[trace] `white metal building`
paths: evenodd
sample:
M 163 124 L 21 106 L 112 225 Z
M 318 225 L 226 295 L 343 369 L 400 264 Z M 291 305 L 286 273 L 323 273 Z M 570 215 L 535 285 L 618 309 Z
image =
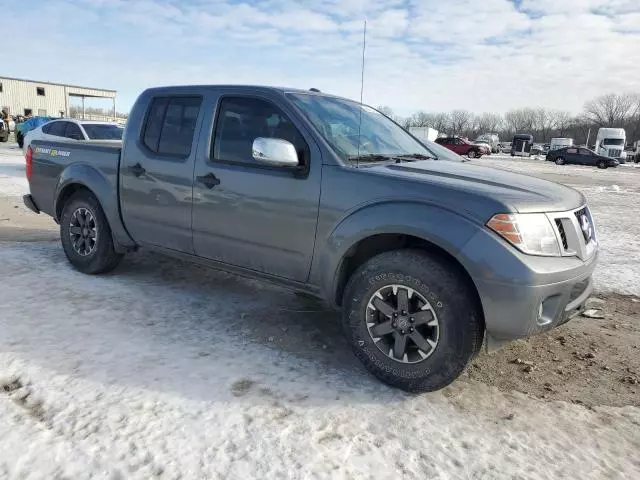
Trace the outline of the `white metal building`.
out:
M 8 107 L 10 115 L 26 115 L 31 114 L 45 116 L 70 116 L 69 97 L 81 97 L 84 114 L 84 98 L 105 98 L 112 99 L 113 109 L 113 114 L 115 118 L 115 111 L 116 91 L 103 89 L 91 88 L 40 81 L 21 79 L 0 76 L 0 108 Z

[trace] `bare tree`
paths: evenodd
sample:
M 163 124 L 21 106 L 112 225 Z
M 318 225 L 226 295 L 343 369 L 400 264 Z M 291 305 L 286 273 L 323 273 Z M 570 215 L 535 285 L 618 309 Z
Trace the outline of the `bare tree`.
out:
M 459 135 L 466 132 L 472 126 L 473 116 L 471 112 L 464 110 L 453 110 L 449 116 L 449 124 L 452 135 Z
M 529 133 L 534 131 L 536 115 L 536 110 L 529 108 L 523 108 L 521 109 L 512 110 L 505 113 L 505 123 L 510 133 Z
M 574 122 L 574 119 L 569 112 L 563 111 L 554 111 L 553 114 L 555 118 L 555 127 L 558 137 L 565 137 L 569 129 Z
M 534 122 L 534 130 L 540 133 L 542 137 L 542 141 L 546 142 L 548 137 L 550 137 L 551 130 L 553 130 L 556 126 L 556 117 L 553 111 L 548 110 L 544 108 L 539 108 L 535 110 Z
M 599 126 L 616 127 L 622 127 L 627 119 L 633 113 L 636 103 L 634 95 L 628 94 L 616 94 L 613 93 L 604 95 L 590 101 L 585 104 L 585 114 L 589 120 Z
M 502 127 L 503 121 L 502 117 L 498 114 L 486 112 L 477 117 L 477 129 L 479 133 L 494 133 L 499 131 Z
M 411 115 L 411 126 L 420 127 L 424 127 L 431 126 L 431 119 L 430 114 L 423 111 L 419 111 Z

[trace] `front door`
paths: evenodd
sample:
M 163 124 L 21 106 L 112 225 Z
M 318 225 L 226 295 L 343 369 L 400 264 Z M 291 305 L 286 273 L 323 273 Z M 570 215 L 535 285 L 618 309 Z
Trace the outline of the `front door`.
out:
M 193 167 L 196 151 L 194 139 L 202 98 L 195 96 L 157 97 L 150 100 L 140 138 L 126 138 L 120 174 L 121 184 L 120 192 L 123 221 L 131 235 L 136 241 L 193 254 L 191 226 Z
M 566 149 L 566 154 L 565 163 L 570 164 L 580 164 L 582 160 L 579 155 L 578 152 L 578 148 L 574 147 L 571 147 Z
M 302 282 L 308 278 L 313 252 L 320 194 L 321 155 L 311 135 L 299 124 L 293 123 L 294 113 L 276 97 L 260 97 L 234 96 L 232 91 L 216 99 L 218 107 L 213 129 L 213 143 L 209 151 L 203 151 L 196 164 L 194 176 L 193 239 L 196 254 L 219 262 Z M 295 146 L 302 169 L 265 166 L 252 158 L 252 141 L 260 136 L 288 140 Z
M 597 163 L 598 157 L 593 154 L 590 150 L 583 148 L 579 148 L 579 154 L 581 161 L 582 164 L 587 165 L 593 165 L 593 166 L 597 165 Z

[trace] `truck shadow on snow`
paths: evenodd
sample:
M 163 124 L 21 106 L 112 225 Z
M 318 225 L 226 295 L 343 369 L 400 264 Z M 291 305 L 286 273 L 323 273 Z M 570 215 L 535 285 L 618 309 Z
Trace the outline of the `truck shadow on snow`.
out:
M 71 377 L 80 376 L 102 385 L 116 384 L 126 388 L 142 389 L 202 401 L 225 402 L 248 399 L 252 404 L 273 405 L 283 402 L 322 405 L 338 401 L 342 403 L 401 403 L 413 396 L 386 386 L 370 376 L 355 357 L 343 336 L 338 313 L 313 300 L 299 296 L 282 288 L 146 252 L 128 255 L 114 272 L 99 276 L 87 276 L 72 269 L 57 242 L 21 244 L 0 248 L 0 283 L 8 285 L 0 293 L 0 302 L 11 317 L 0 318 L 0 352 L 12 352 L 51 371 Z
M 252 393 L 275 397 L 278 391 L 298 392 L 296 397 L 313 397 L 321 388 L 331 398 L 367 395 L 383 395 L 387 400 L 400 401 L 407 397 L 404 393 L 387 387 L 369 375 L 353 354 L 343 334 L 339 314 L 314 298 L 300 295 L 277 286 L 147 252 L 128 255 L 114 272 L 102 277 L 133 285 L 150 296 L 164 292 L 165 302 L 175 298 L 174 307 L 181 315 L 165 312 L 161 305 L 141 317 L 129 310 L 130 316 L 120 317 L 121 322 L 144 323 L 144 330 L 135 335 L 138 341 L 169 343 L 173 346 L 160 362 L 172 370 L 187 368 L 186 376 L 208 377 L 202 384 L 189 386 L 190 394 L 217 397 L 212 391 L 223 385 L 225 392 L 237 397 Z M 172 358 L 176 350 L 185 357 L 176 366 Z M 160 380 L 170 390 L 176 378 L 164 378 Z M 264 349 L 270 352 L 265 359 Z M 114 312 L 114 320 L 120 316 Z M 146 331 L 149 335 L 139 336 Z
M 291 291 L 268 283 L 218 271 L 179 260 L 145 252 L 128 256 L 111 276 L 133 279 L 145 282 L 151 280 L 162 283 L 172 289 L 178 288 L 186 295 L 194 294 L 222 298 L 231 306 L 234 318 L 224 320 L 224 330 L 233 335 L 240 333 L 254 342 L 339 368 L 360 369 L 360 364 L 354 357 L 341 329 L 340 313 L 330 308 L 318 299 Z M 214 327 L 219 320 L 212 315 L 209 326 Z

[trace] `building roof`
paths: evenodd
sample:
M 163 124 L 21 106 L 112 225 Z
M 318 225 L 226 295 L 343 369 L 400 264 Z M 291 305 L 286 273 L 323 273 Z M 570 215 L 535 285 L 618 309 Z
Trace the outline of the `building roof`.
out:
M 35 83 L 40 84 L 61 86 L 91 90 L 95 90 L 112 93 L 117 93 L 116 90 L 107 89 L 91 87 L 80 86 L 76 85 L 52 82 L 35 80 L 19 78 L 3 76 L 0 76 L 0 79 L 20 81 Z

